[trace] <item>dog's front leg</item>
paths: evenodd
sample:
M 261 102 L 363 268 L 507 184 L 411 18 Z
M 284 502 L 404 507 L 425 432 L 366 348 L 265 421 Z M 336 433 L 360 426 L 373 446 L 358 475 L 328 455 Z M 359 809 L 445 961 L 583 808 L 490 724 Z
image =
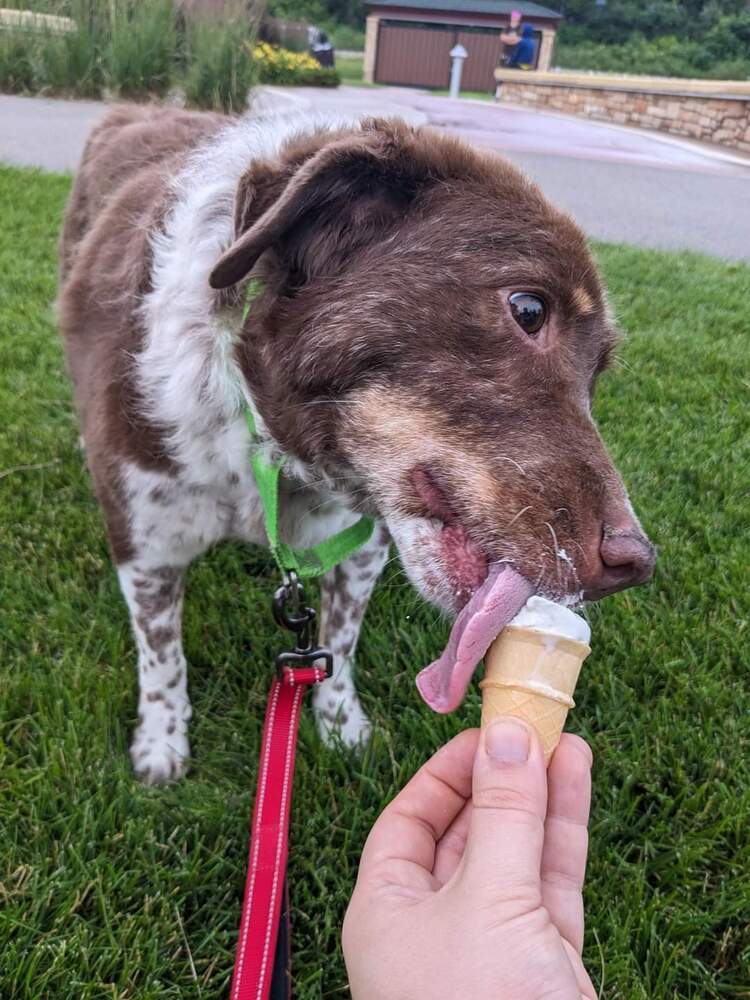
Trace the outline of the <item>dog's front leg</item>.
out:
M 192 713 L 187 691 L 187 666 L 182 649 L 181 626 L 184 568 L 169 565 L 149 566 L 137 560 L 118 566 L 119 581 L 130 611 L 132 628 L 137 643 L 139 691 L 138 724 L 130 750 L 134 769 L 143 782 L 150 785 L 161 784 L 178 779 L 185 771 L 189 756 L 187 727 Z
M 386 527 L 377 523 L 372 537 L 366 546 L 324 576 L 321 582 L 321 618 L 320 639 L 334 654 L 334 673 L 332 677 L 314 688 L 313 702 L 321 735 L 326 742 L 331 743 L 338 737 L 348 746 L 366 742 L 369 736 L 370 724 L 362 709 L 355 687 L 353 672 L 356 647 L 362 622 L 371 593 L 387 559 L 390 541 Z

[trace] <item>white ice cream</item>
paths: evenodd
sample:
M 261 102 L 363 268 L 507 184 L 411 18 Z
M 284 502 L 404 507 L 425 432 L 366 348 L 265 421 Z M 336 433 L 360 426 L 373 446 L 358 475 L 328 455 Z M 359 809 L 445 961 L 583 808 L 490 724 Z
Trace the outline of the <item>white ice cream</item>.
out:
M 566 637 L 572 640 L 589 644 L 591 632 L 588 624 L 583 618 L 564 606 L 535 595 L 529 598 L 524 606 L 509 623 L 510 626 L 519 626 L 532 629 L 549 634 Z

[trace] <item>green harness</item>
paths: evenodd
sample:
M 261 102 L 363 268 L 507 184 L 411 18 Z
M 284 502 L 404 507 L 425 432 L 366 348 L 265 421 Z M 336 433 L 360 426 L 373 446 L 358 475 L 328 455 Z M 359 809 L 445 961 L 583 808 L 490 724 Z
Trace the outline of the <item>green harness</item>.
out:
M 305 549 L 294 549 L 279 538 L 279 499 L 281 470 L 284 463 L 283 456 L 272 462 L 266 461 L 259 446 L 260 442 L 253 414 L 249 406 L 246 411 L 247 422 L 255 447 L 251 460 L 252 469 L 263 509 L 265 526 L 272 554 L 285 579 L 294 574 L 301 579 L 321 576 L 349 557 L 369 541 L 374 529 L 374 519 L 364 515 L 354 524 L 340 531 L 322 542 Z M 253 302 L 263 289 L 259 279 L 252 279 L 247 288 L 243 318 L 243 323 L 249 314 Z

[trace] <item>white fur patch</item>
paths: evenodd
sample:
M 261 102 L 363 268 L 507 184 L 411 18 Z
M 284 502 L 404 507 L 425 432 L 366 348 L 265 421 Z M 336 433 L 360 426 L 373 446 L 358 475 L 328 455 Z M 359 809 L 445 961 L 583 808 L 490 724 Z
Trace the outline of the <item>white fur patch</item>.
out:
M 267 542 L 261 506 L 250 463 L 252 443 L 243 408 L 250 405 L 266 452 L 278 454 L 235 361 L 234 350 L 241 328 L 241 307 L 219 311 L 208 278 L 216 262 L 234 239 L 234 198 L 239 178 L 254 160 L 274 158 L 286 139 L 322 128 L 336 129 L 358 123 L 348 118 L 323 119 L 298 114 L 238 120 L 193 155 L 186 169 L 172 182 L 176 201 L 162 232 L 153 239 L 152 290 L 141 306 L 146 345 L 132 360 L 146 418 L 167 429 L 165 445 L 178 470 L 173 474 L 150 472 L 127 462 L 119 470 L 130 518 L 130 538 L 137 558 L 119 567 L 120 583 L 129 607 L 138 650 L 139 723 L 130 752 L 136 770 L 145 782 L 154 784 L 176 779 L 185 771 L 189 754 L 187 723 L 191 713 L 187 690 L 187 670 L 180 637 L 181 597 L 155 615 L 143 610 L 171 572 L 183 570 L 194 558 L 222 539 L 235 538 L 259 544 Z M 324 475 L 291 458 L 286 463 L 280 528 L 283 539 L 295 547 L 306 547 L 328 537 L 357 519 Z M 360 613 L 345 623 L 347 654 L 341 658 L 338 675 L 324 686 L 338 705 L 338 724 L 331 724 L 347 743 L 357 743 L 369 729 L 353 687 L 351 659 L 367 597 Z M 175 632 L 167 642 L 158 629 Z

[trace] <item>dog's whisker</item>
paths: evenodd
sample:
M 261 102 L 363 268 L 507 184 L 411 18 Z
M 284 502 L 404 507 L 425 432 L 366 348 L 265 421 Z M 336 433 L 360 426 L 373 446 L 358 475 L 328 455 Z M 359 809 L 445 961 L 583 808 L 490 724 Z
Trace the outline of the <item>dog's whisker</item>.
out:
M 511 520 L 509 523 L 505 525 L 503 530 L 506 531 L 521 517 L 528 511 L 533 509 L 532 505 L 527 505 L 518 511 Z
M 526 471 L 520 463 L 514 459 L 503 455 L 494 456 L 497 461 L 502 461 L 507 462 L 511 464 L 518 469 L 521 474 L 525 476 L 527 475 Z
M 552 536 L 554 548 L 555 564 L 556 577 L 559 583 L 560 577 L 560 550 L 556 534 L 551 524 L 545 521 L 544 523 Z

